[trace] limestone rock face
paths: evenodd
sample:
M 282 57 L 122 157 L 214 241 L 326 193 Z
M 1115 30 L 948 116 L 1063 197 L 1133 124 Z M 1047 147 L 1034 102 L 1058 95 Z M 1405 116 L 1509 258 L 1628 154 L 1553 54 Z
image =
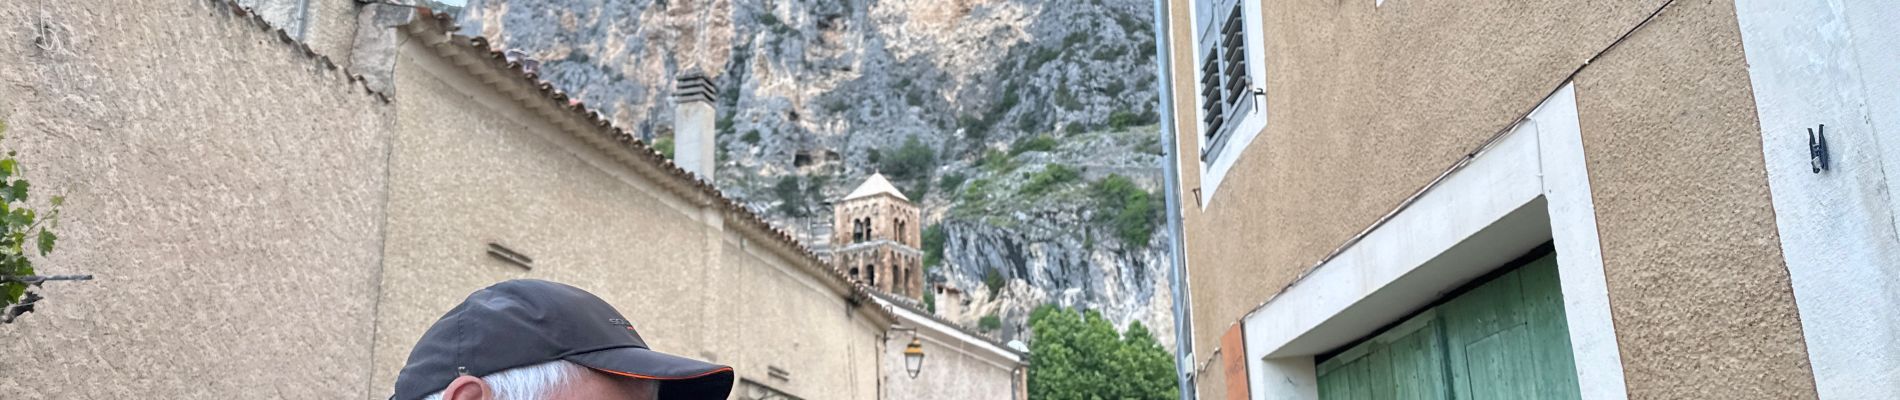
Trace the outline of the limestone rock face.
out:
M 1138 0 L 469 0 L 460 17 L 465 34 L 481 34 L 504 48 L 523 51 L 540 62 L 542 76 L 646 139 L 671 136 L 671 81 L 680 71 L 699 70 L 713 76 L 722 91 L 718 100 L 718 185 L 785 227 L 820 243 L 828 232 L 828 203 L 880 169 L 923 208 L 926 222 L 941 225 L 945 234 L 943 261 L 929 271 L 930 280 L 964 289 L 971 304 L 949 318 L 974 326 L 987 314 L 1000 317 L 999 338 L 1021 338 L 1029 311 L 1044 302 L 1098 310 L 1117 323 L 1141 321 L 1172 348 L 1163 235 L 1127 244 L 1098 213 L 1101 200 L 1089 194 L 1092 184 L 1111 175 L 1124 176 L 1154 196 L 1153 222 L 1159 222 L 1159 147 L 1155 142 L 1156 102 L 1151 2 Z M 1078 172 L 1076 179 L 1023 191 L 1048 165 L 1060 164 Z M 993 270 L 1007 281 L 993 297 L 984 279 Z M 898 165 L 921 154 L 931 159 L 920 168 Z M 906 154 L 899 147 L 912 140 L 929 151 Z M 1056 146 L 1023 145 L 1041 136 Z

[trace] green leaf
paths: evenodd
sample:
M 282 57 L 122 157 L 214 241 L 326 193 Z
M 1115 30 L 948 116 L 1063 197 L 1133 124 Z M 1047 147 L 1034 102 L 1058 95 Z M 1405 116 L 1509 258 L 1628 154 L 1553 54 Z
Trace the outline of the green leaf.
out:
M 16 172 L 17 164 L 17 160 L 9 157 L 10 158 L 0 159 L 0 178 L 10 177 L 12 175 Z
M 11 188 L 12 196 L 14 201 L 25 201 L 28 197 L 28 190 L 30 185 L 28 181 L 22 179 L 15 181 Z
M 50 200 L 50 204 L 54 207 L 59 207 L 63 205 L 65 198 L 62 194 L 58 196 L 53 196 Z
M 32 225 L 34 218 L 33 209 L 22 207 L 13 210 L 13 212 L 7 215 L 7 224 L 10 230 L 16 230 L 23 231 L 15 233 L 23 235 L 25 229 Z
M 18 302 L 23 295 L 26 289 L 26 285 L 22 283 L 9 281 L 5 283 L 0 283 L 0 306 L 11 305 Z
M 57 237 L 54 233 L 45 229 L 41 229 L 38 236 L 38 247 L 39 253 L 43 256 L 53 251 Z

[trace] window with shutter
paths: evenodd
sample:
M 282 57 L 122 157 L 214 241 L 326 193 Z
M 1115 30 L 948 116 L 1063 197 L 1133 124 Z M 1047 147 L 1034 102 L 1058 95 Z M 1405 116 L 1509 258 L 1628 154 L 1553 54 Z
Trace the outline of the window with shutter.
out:
M 1200 201 L 1205 205 L 1236 156 L 1264 126 L 1263 93 L 1259 88 L 1259 75 L 1265 71 L 1260 63 L 1262 56 L 1257 0 L 1193 0 L 1197 39 L 1195 45 L 1198 63 L 1194 71 L 1196 77 L 1198 125 L 1200 137 L 1203 195 Z

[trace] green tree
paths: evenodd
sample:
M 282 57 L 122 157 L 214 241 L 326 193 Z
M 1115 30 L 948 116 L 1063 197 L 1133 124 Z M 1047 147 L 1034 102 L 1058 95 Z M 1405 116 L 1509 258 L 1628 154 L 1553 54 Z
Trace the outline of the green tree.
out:
M 668 159 L 674 159 L 675 151 L 674 139 L 671 137 L 660 137 L 653 141 L 651 147 L 656 151 L 660 153 Z
M 1001 328 L 1001 322 L 1000 318 L 997 314 L 991 313 L 980 318 L 978 326 L 981 331 L 986 332 L 993 332 Z
M 924 253 L 924 264 L 926 268 L 940 264 L 944 255 L 944 245 L 947 239 L 947 234 L 940 223 L 939 225 L 932 225 L 922 231 L 922 241 Z
M 808 208 L 806 201 L 807 195 L 802 189 L 797 175 L 785 175 L 773 187 L 773 191 L 780 200 L 779 210 L 786 215 L 801 217 L 807 216 Z
M 987 269 L 984 274 L 983 281 L 985 285 L 989 290 L 989 296 L 992 300 L 998 296 L 1006 283 L 1006 279 L 995 269 Z
M 1048 135 L 1032 135 L 1020 139 L 1013 143 L 1008 154 L 1013 157 L 1026 152 L 1035 151 L 1049 152 L 1059 146 L 1056 140 Z
M 903 144 L 891 153 L 889 157 L 882 157 L 877 161 L 882 172 L 893 180 L 904 181 L 915 181 L 921 178 L 926 178 L 936 166 L 937 160 L 935 150 L 923 144 L 914 135 L 907 138 Z
M 968 178 L 966 174 L 959 172 L 945 174 L 939 178 L 939 188 L 946 191 L 956 191 Z
M 1047 193 L 1050 189 L 1079 180 L 1080 172 L 1061 164 L 1049 164 L 1042 170 L 1030 175 L 1027 181 L 1019 189 L 1019 193 L 1030 196 L 1037 196 Z
M 1155 230 L 1160 216 L 1159 211 L 1162 207 L 1154 195 L 1139 187 L 1131 180 L 1116 173 L 1094 183 L 1090 187 L 1091 194 L 1098 206 L 1093 218 L 1097 223 L 1107 223 L 1113 226 L 1117 237 L 1125 246 L 1141 246 L 1147 244 Z
M 1126 332 L 1118 333 L 1113 325 L 1095 311 L 1077 312 L 1045 305 L 1032 312 L 1029 320 L 1032 337 L 1030 343 L 1029 398 L 1042 400 L 1153 399 L 1158 400 L 1178 398 L 1178 389 L 1174 380 L 1172 358 L 1159 344 L 1148 330 L 1138 322 L 1130 324 Z
M 8 151 L 4 158 L 0 158 L 0 323 L 11 323 L 20 315 L 33 311 L 34 305 L 43 298 L 31 290 L 47 281 L 92 279 L 90 275 L 68 275 L 38 276 L 28 249 L 38 250 L 36 257 L 44 257 L 54 250 L 57 237 L 54 231 L 58 226 L 59 207 L 63 204 L 63 196 L 52 196 L 43 215 L 29 200 L 31 183 L 21 175 L 22 167 L 13 151 Z M 4 139 L 6 125 L 0 121 L 0 139 Z

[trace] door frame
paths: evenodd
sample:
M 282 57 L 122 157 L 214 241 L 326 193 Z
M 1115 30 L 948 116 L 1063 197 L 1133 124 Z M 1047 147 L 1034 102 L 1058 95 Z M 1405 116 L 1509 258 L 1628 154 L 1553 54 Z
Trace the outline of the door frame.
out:
M 1567 82 L 1508 132 L 1348 247 L 1316 267 L 1273 298 L 1248 313 L 1242 321 L 1249 391 L 1255 399 L 1318 399 L 1315 356 L 1344 346 L 1414 314 L 1451 290 L 1479 278 L 1545 242 L 1554 244 L 1573 356 L 1583 399 L 1627 399 L 1625 379 L 1610 312 L 1594 208 L 1584 157 L 1573 84 Z

